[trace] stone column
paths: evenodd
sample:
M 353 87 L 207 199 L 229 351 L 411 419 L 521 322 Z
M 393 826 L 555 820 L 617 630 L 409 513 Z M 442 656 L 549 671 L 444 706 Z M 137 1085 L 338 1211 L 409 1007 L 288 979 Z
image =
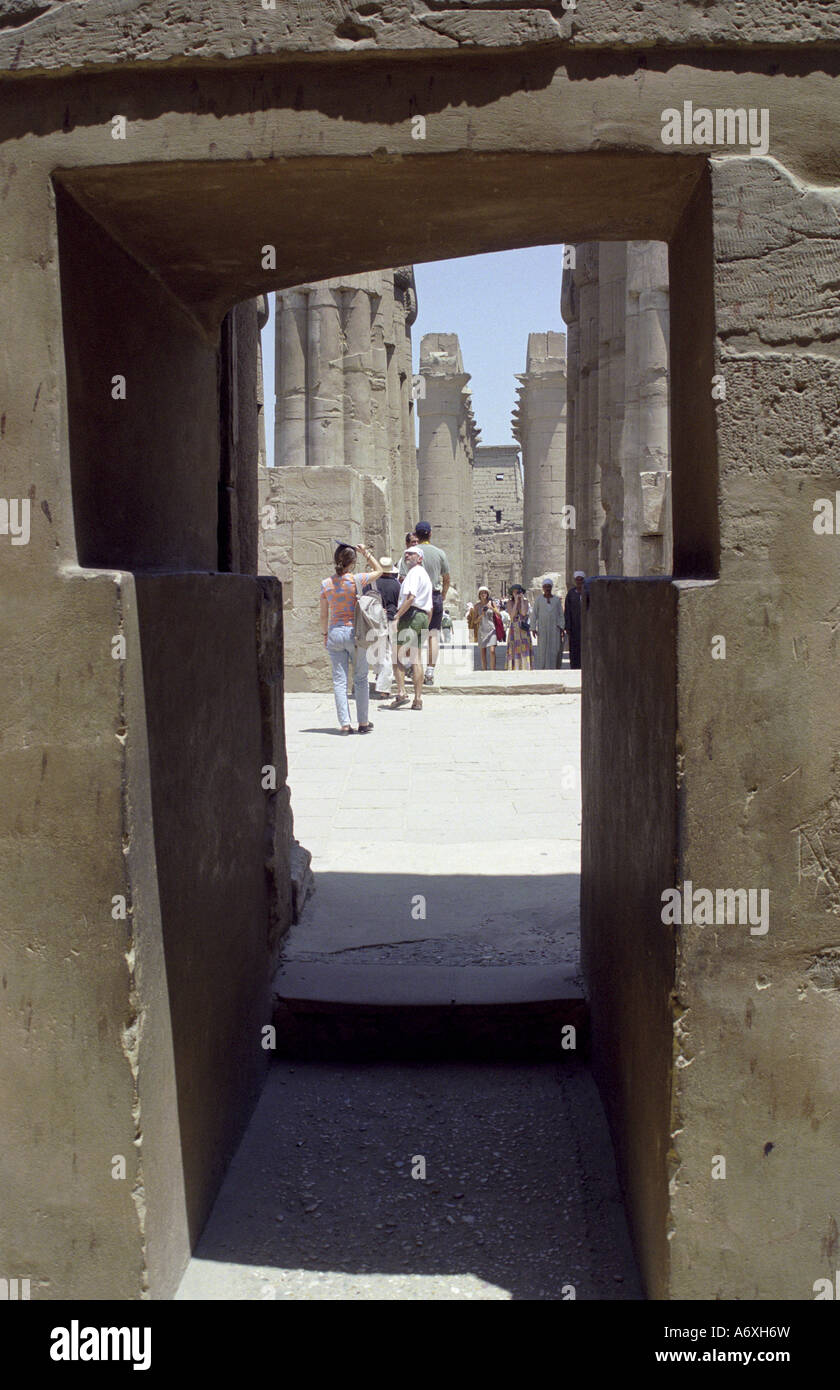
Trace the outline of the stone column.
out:
M 380 281 L 380 294 L 370 294 L 371 326 L 371 347 L 369 365 L 371 392 L 371 425 L 373 453 L 367 470 L 386 483 L 390 499 L 392 478 L 389 450 L 389 418 L 387 394 L 387 343 L 393 339 L 393 273 L 385 271 L 377 277 Z
M 604 517 L 601 526 L 599 559 L 601 572 L 623 573 L 623 491 L 619 449 L 625 389 L 625 336 L 627 244 L 623 242 L 605 242 L 599 248 L 598 341 L 599 366 L 598 373 L 597 480 Z
M 417 299 L 413 267 L 398 267 L 394 273 L 395 294 L 401 313 L 395 347 L 400 388 L 401 436 L 403 511 L 399 526 L 395 515 L 395 546 L 402 545 L 404 535 L 419 519 L 419 480 L 415 434 L 414 400 L 412 394 L 413 370 L 411 328 L 417 318 Z
M 573 403 L 570 426 L 573 465 L 569 472 L 568 499 L 577 509 L 573 565 L 589 573 L 658 574 L 671 572 L 669 404 L 669 320 L 667 247 L 658 241 L 577 245 L 575 271 L 564 276 L 564 316 L 579 335 L 574 364 L 569 358 L 568 401 Z
M 514 416 L 514 434 L 522 446 L 524 486 L 523 584 L 539 592 L 540 579 L 546 574 L 562 577 L 565 573 L 567 532 L 562 525 L 562 514 L 566 499 L 565 453 L 566 437 L 566 400 L 565 337 L 560 332 L 529 334 L 525 373 L 517 376 L 520 383 L 517 411 Z
M 626 362 L 623 424 L 620 447 L 620 461 L 624 492 L 624 573 L 633 575 L 670 573 L 671 566 L 669 403 L 668 377 L 669 323 L 667 245 L 655 242 L 632 242 L 627 244 L 628 256 L 626 311 Z
M 307 380 L 307 466 L 334 466 L 344 463 L 342 343 L 337 293 L 327 285 L 314 285 L 309 293 L 307 356 L 308 373 Z
M 307 381 L 307 289 L 284 290 L 277 294 L 275 304 L 275 364 L 276 388 L 275 423 L 275 466 L 302 466 L 306 463 Z
M 641 479 L 639 466 L 640 446 L 639 389 L 639 301 L 638 274 L 639 266 L 638 247 L 643 243 L 629 243 L 628 248 L 625 335 L 625 377 L 624 408 L 619 449 L 619 457 L 623 486 L 623 574 L 639 577 L 643 572 L 641 556 L 642 504 Z
M 258 421 L 258 455 L 257 464 L 258 470 L 266 468 L 267 460 L 266 432 L 265 423 L 265 392 L 264 367 L 261 332 L 267 323 L 269 314 L 268 299 L 267 295 L 261 295 L 256 299 L 258 328 L 257 347 L 257 399 Z
M 288 689 L 322 688 L 329 675 L 317 627 L 318 580 L 331 571 L 333 542 L 339 535 L 364 539 L 378 554 L 401 546 L 410 504 L 410 525 L 417 519 L 417 474 L 409 404 L 411 373 L 410 325 L 416 311 L 412 269 L 408 267 L 399 271 L 399 295 L 395 294 L 395 272 L 388 270 L 332 279 L 282 292 L 277 296 L 277 468 L 260 472 L 261 570 L 280 577 L 284 583 L 286 680 Z
M 635 252 L 639 326 L 638 341 L 640 472 L 642 506 L 641 529 L 641 571 L 648 574 L 672 572 L 672 533 L 670 499 L 670 443 L 669 344 L 670 334 L 668 252 L 667 244 L 659 242 L 630 243 Z
M 571 586 L 576 560 L 577 531 L 575 503 L 576 484 L 575 479 L 579 446 L 580 333 L 578 291 L 574 281 L 574 265 L 576 257 L 576 248 L 571 246 L 572 261 L 570 266 L 564 270 L 562 282 L 562 315 L 567 327 L 567 382 L 566 477 L 565 494 L 567 506 L 573 509 L 569 513 L 570 524 L 566 534 L 566 587 Z
M 580 427 L 576 452 L 576 566 L 590 575 L 599 573 L 600 537 L 603 515 L 600 498 L 600 488 L 596 475 L 597 443 L 599 355 L 598 351 L 599 321 L 599 290 L 598 286 L 599 242 L 579 244 L 576 248 L 577 262 L 574 276 L 579 295 L 580 317 Z
M 394 554 L 403 543 L 404 528 L 403 524 L 406 507 L 404 489 L 402 395 L 399 366 L 400 339 L 403 333 L 401 322 L 403 316 L 401 306 L 391 298 L 391 330 L 386 346 L 386 385 L 388 472 L 390 484 L 389 532 L 387 546 L 389 553 Z
M 452 585 L 458 589 L 458 604 L 449 605 L 462 611 L 471 598 L 475 582 L 474 561 L 471 455 L 477 436 L 468 397 L 464 390 L 471 377 L 464 370 L 457 336 L 452 334 L 426 334 L 421 341 L 420 370 L 425 382 L 425 392 L 418 401 L 420 427 L 419 450 L 419 512 L 432 526 L 432 541 L 446 551 L 450 566 Z
M 345 462 L 360 473 L 372 473 L 374 469 L 374 446 L 373 442 L 370 369 L 372 358 L 372 322 L 370 297 L 364 288 L 345 289 L 345 332 L 346 354 L 344 361 L 344 381 L 346 396 L 346 407 L 344 419 L 344 444 Z

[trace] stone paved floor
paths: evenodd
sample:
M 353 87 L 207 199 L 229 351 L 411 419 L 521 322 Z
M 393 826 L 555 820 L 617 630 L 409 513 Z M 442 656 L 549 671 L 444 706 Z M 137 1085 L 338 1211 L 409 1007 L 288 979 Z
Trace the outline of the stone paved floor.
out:
M 180 1300 L 621 1300 L 641 1298 L 601 1102 L 586 1066 L 573 1059 L 560 1065 L 276 1063 L 177 1296 Z M 577 961 L 580 812 L 578 767 L 579 696 L 446 696 L 428 698 L 424 712 L 374 710 L 375 733 L 365 738 L 337 736 L 331 696 L 289 695 L 286 711 L 296 834 L 313 853 L 318 887 L 287 949 L 288 959 L 380 963 L 415 962 L 496 966 Z M 412 918 L 412 899 L 425 897 L 426 919 Z
M 286 717 L 295 836 L 312 852 L 316 891 L 286 945 L 287 960 L 468 965 L 577 964 L 579 933 L 580 782 L 579 777 L 580 699 L 579 695 L 431 695 L 420 712 L 371 707 L 375 731 L 366 737 L 338 735 L 332 695 L 287 694 Z
M 276 1064 L 176 1297 L 180 1300 L 564 1300 L 622 1300 L 642 1298 L 627 1232 L 606 1124 L 594 1084 L 584 1065 L 572 1060 L 558 1065 L 370 1065 Z M 413 1160 L 425 1160 L 425 1177 L 412 1178 Z

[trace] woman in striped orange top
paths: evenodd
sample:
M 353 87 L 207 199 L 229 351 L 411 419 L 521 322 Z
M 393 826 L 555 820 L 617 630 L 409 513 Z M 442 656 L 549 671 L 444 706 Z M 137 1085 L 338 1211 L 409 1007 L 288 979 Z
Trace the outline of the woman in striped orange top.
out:
M 354 686 L 359 733 L 369 733 L 374 726 L 368 720 L 369 693 L 367 653 L 364 646 L 355 641 L 355 612 L 359 591 L 379 578 L 383 572 L 377 560 L 364 545 L 338 544 L 334 555 L 335 573 L 321 582 L 320 611 L 321 629 L 331 662 L 336 710 L 342 734 L 347 735 L 353 732 L 349 707 L 349 667 L 352 658 L 354 674 Z M 371 567 L 367 570 L 353 577 L 358 550 Z

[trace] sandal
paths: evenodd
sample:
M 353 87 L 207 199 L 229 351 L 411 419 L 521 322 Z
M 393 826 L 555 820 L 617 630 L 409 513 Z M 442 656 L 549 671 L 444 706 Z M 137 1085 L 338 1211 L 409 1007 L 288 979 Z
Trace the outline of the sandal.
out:
M 367 724 L 360 724 L 358 727 L 358 734 L 364 734 L 368 733 L 372 731 L 374 726 L 372 722 L 368 722 Z
M 396 696 L 393 701 L 388 707 L 390 709 L 397 709 L 408 703 L 408 696 L 402 695 L 404 696 Z
M 340 732 L 342 736 L 346 736 L 354 733 L 352 726 L 342 726 Z
M 415 698 L 411 706 L 412 710 L 422 710 L 423 706 L 422 699 Z

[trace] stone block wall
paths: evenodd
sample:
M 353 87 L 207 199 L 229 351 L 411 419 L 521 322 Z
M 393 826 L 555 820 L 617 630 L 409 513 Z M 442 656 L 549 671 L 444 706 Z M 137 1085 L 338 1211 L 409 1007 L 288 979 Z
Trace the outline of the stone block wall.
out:
M 473 474 L 475 569 L 476 584 L 487 583 L 494 597 L 505 596 L 513 582 L 522 582 L 523 564 L 523 485 L 519 451 L 516 446 L 478 446 L 475 452 Z M 497 512 L 501 512 L 501 519 L 497 521 Z
M 334 572 L 333 554 L 337 540 L 355 542 L 365 537 L 367 489 L 377 501 L 375 512 L 381 526 L 385 509 L 383 493 L 350 466 L 265 469 L 260 478 L 260 536 L 261 568 L 283 581 L 285 685 L 290 690 L 330 690 L 330 664 L 320 631 L 319 600 L 321 581 Z

